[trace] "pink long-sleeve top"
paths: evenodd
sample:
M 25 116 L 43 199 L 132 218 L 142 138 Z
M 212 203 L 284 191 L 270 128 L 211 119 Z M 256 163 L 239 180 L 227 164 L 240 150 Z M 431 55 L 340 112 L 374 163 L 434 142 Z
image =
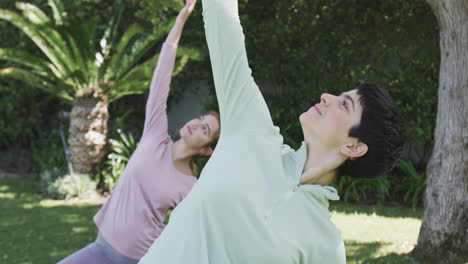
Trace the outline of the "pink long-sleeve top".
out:
M 142 137 L 137 148 L 131 157 L 118 183 L 107 201 L 93 218 L 101 234 L 112 247 L 125 256 L 135 259 L 139 259 L 143 257 L 151 245 L 158 237 L 164 228 L 164 223 L 168 210 L 176 207 L 188 193 L 196 181 L 195 177 L 181 173 L 173 166 L 172 151 L 173 142 L 168 135 L 168 129 L 166 109 L 166 103 L 178 45 L 165 43 L 162 48 L 150 87 L 149 97 L 147 102 L 144 129 Z

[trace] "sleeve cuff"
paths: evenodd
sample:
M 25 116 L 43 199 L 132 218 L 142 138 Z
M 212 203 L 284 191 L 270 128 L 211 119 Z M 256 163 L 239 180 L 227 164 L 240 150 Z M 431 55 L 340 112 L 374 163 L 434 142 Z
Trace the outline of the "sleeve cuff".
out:
M 178 44 L 165 42 L 163 44 L 164 49 L 165 48 L 177 48 L 178 46 Z

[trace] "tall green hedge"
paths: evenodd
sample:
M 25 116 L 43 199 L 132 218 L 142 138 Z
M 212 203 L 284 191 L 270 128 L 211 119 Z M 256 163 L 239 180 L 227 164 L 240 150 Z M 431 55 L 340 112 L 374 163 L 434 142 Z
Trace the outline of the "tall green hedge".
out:
M 403 0 L 283 0 L 279 1 L 261 0 L 252 1 L 239 0 L 239 8 L 246 38 L 246 44 L 250 62 L 255 78 L 263 89 L 275 123 L 281 127 L 287 143 L 294 145 L 302 140 L 302 134 L 297 117 L 311 105 L 319 101 L 320 94 L 324 92 L 337 93 L 348 90 L 358 83 L 365 81 L 375 82 L 388 89 L 399 106 L 403 117 L 407 141 L 412 144 L 427 144 L 432 142 L 436 111 L 438 68 L 439 64 L 438 33 L 436 21 L 424 0 L 407 1 Z M 0 80 L 0 104 L 2 108 L 0 115 L 0 147 L 7 147 L 18 143 L 18 137 L 32 134 L 31 129 L 47 127 L 47 121 L 56 118 L 55 113 L 45 114 L 45 112 L 64 108 L 38 91 L 33 91 L 17 83 Z M 127 0 L 128 7 L 124 16 L 127 21 L 138 21 L 147 26 L 155 26 L 173 16 L 182 5 L 182 1 L 166 0 Z M 176 99 L 185 91 L 199 89 L 198 80 L 211 79 L 209 56 L 202 62 L 189 63 L 186 71 L 174 80 L 171 100 Z M 187 24 L 182 41 L 183 45 L 198 46 L 208 54 L 204 37 L 200 4 Z M 79 16 L 86 18 L 98 15 L 105 16 L 112 4 L 111 0 L 64 1 Z M 31 47 L 13 27 L 0 23 L 2 46 L 20 45 L 27 50 Z M 133 120 L 135 116 L 141 116 L 142 110 L 135 109 L 134 101 L 143 102 L 145 95 L 140 99 L 136 98 L 116 102 L 113 108 L 125 110 L 114 112 L 112 124 L 124 123 L 120 115 L 129 113 L 124 109 L 134 109 L 139 114 L 131 114 Z M 4 0 L 0 7 L 12 6 L 13 0 Z M 45 5 L 46 1 L 32 0 L 34 4 Z M 15 126 L 9 125 L 16 119 Z
M 422 145 L 432 142 L 436 114 L 439 56 L 437 23 L 429 7 L 424 0 L 407 1 L 403 0 L 388 1 L 384 0 L 286 0 L 279 1 L 259 0 L 254 1 L 239 0 L 239 11 L 246 38 L 246 44 L 250 63 L 255 77 L 264 93 L 275 123 L 281 127 L 287 141 L 294 145 L 302 140 L 302 134 L 297 117 L 309 107 L 319 101 L 320 94 L 325 92 L 338 93 L 351 89 L 357 84 L 363 82 L 374 82 L 388 89 L 398 106 L 402 114 L 407 142 L 411 144 Z M 139 17 L 154 24 L 154 18 L 150 15 L 153 10 L 162 7 L 156 14 L 165 17 L 175 14 L 182 1 L 166 0 L 139 0 L 140 7 L 149 7 L 139 11 Z M 182 42 L 189 42 L 193 45 L 203 47 L 207 55 L 200 5 L 187 23 Z M 176 80 L 186 89 L 192 89 L 194 81 L 211 74 L 208 55 L 204 62 L 193 66 Z
M 259 0 L 255 1 L 241 1 L 240 8 L 241 18 L 243 22 L 250 62 L 256 80 L 266 80 L 277 88 L 277 95 L 270 96 L 268 100 L 276 123 L 283 128 L 283 133 L 296 142 L 302 140 L 302 134 L 297 121 L 299 114 L 318 101 L 322 92 L 339 93 L 353 88 L 357 83 L 366 81 L 376 83 L 388 89 L 400 108 L 405 126 L 407 141 L 417 144 L 432 141 L 436 110 L 438 67 L 439 63 L 438 34 L 436 21 L 424 0 L 411 1 L 359 0 L 270 1 Z

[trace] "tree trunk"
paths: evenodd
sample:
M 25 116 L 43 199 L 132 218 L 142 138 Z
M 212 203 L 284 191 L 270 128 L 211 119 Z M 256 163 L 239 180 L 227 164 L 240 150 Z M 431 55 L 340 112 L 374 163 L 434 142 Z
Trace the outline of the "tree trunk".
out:
M 74 101 L 70 116 L 69 137 L 68 141 L 69 145 L 70 157 L 72 164 L 74 173 L 83 174 L 92 177 L 97 173 L 99 168 L 106 153 L 105 148 L 107 141 L 107 129 L 109 116 L 108 111 L 108 100 L 106 95 L 101 94 L 79 97 Z
M 425 209 L 417 245 L 411 254 L 423 263 L 452 264 L 468 262 L 468 0 L 427 0 L 437 18 L 440 32 L 440 39 L 441 61 L 438 94 L 438 108 L 435 132 L 435 143 L 433 152 L 427 168 L 427 184 Z

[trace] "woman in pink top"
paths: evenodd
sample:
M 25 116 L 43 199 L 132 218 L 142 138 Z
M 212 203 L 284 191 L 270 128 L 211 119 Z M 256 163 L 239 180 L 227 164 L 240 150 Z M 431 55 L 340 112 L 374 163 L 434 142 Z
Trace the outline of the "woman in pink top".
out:
M 219 119 L 217 113 L 212 112 L 190 121 L 180 130 L 180 139 L 174 143 L 169 137 L 167 124 L 166 103 L 178 45 L 185 22 L 193 10 L 196 0 L 187 0 L 185 7 L 181 10 L 174 25 L 164 43 L 160 55 L 152 80 L 147 104 L 143 135 L 137 148 L 130 159 L 116 187 L 107 201 L 94 217 L 99 233 L 96 241 L 58 263 L 62 264 L 77 263 L 83 264 L 102 263 L 137 263 L 139 259 L 143 257 L 149 248 L 165 227 L 164 223 L 168 210 L 175 208 L 189 192 L 196 180 L 194 169 L 192 165 L 193 159 L 199 156 L 210 156 L 213 151 L 211 144 L 218 139 L 220 128 Z

